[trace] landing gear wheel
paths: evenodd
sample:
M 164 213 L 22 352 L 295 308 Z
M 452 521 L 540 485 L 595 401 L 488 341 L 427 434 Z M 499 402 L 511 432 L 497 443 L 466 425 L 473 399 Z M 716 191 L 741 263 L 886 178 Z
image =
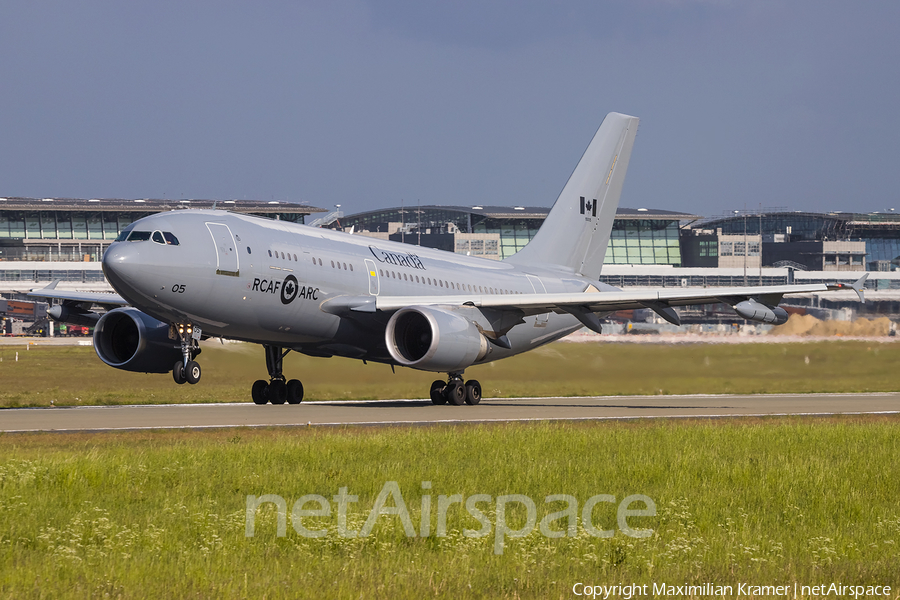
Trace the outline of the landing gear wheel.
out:
M 174 364 L 172 373 L 175 383 L 180 385 L 186 383 L 187 380 L 185 376 L 184 365 L 183 361 L 179 361 Z
M 268 401 L 268 396 L 267 394 L 269 386 L 268 382 L 261 380 L 256 380 L 252 386 L 251 391 L 251 395 L 254 403 L 258 405 L 265 405 Z
M 466 393 L 466 389 L 462 382 L 451 381 L 453 382 L 448 383 L 445 389 L 444 394 L 450 404 L 455 405 L 461 405 L 465 403 Z
M 273 405 L 281 405 L 285 403 L 288 396 L 286 383 L 282 380 L 272 380 L 268 387 L 268 397 Z
M 187 382 L 191 384 L 195 384 L 199 382 L 201 375 L 201 370 L 199 364 L 195 361 L 190 361 L 185 369 L 184 376 Z
M 299 380 L 294 379 L 287 381 L 286 392 L 287 400 L 288 404 L 300 404 L 304 395 L 304 391 L 302 383 Z
M 447 403 L 447 398 L 443 392 L 446 385 L 443 381 L 437 380 L 431 384 L 430 393 L 431 402 L 436 405 L 443 405 Z
M 482 395 L 482 389 L 480 383 L 476 380 L 469 380 L 465 385 L 465 402 L 470 405 L 476 405 L 481 401 Z

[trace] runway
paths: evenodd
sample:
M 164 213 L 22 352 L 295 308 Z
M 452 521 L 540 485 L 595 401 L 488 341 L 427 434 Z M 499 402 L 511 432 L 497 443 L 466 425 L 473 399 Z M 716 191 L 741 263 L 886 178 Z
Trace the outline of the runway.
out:
M 0 432 L 67 431 L 104 431 L 158 429 L 188 429 L 250 427 L 375 426 L 542 421 L 575 421 L 662 418 L 717 418 L 751 416 L 860 414 L 900 414 L 900 393 L 874 393 L 868 394 L 713 395 L 576 397 L 485 399 L 477 406 L 435 406 L 426 400 L 412 400 L 311 402 L 298 405 L 260 406 L 248 403 L 36 408 L 0 410 Z

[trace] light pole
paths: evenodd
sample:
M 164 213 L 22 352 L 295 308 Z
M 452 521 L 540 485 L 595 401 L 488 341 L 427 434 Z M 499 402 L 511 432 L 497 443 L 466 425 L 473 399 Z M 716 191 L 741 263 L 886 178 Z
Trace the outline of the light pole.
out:
M 747 217 L 745 212 L 743 216 L 744 233 L 743 238 L 743 283 L 746 287 L 748 283 L 747 278 L 747 254 L 748 250 L 747 245 Z M 734 214 L 737 215 L 742 211 L 737 210 L 733 210 Z
M 759 228 L 758 226 L 759 240 L 759 285 L 762 286 L 763 285 L 762 272 L 762 263 L 763 249 L 762 245 L 763 241 L 762 234 L 762 221 L 763 215 L 760 209 L 759 218 Z

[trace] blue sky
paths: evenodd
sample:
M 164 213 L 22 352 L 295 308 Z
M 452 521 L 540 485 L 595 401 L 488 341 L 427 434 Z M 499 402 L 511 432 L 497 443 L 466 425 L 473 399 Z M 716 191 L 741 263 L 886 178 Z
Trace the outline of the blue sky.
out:
M 612 1 L 304 2 L 101 2 L 5 1 L 0 15 L 0 196 L 253 199 L 304 202 L 327 208 L 340 202 L 347 213 L 404 203 L 551 205 L 606 112 L 625 112 L 642 118 L 621 205 L 677 210 L 712 216 L 740 209 L 877 211 L 897 207 L 900 148 L 900 2 L 653 0 Z

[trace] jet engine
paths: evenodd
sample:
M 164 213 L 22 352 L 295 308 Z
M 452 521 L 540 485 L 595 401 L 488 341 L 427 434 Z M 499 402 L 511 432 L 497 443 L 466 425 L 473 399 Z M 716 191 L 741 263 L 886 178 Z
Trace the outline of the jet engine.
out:
M 94 330 L 94 348 L 100 359 L 109 366 L 129 371 L 151 373 L 165 373 L 171 371 L 175 362 L 182 358 L 180 345 L 169 337 L 169 325 L 159 321 L 134 308 L 129 307 L 115 309 L 105 314 L 97 323 Z
M 483 359 L 490 350 L 490 344 L 473 321 L 453 310 L 432 307 L 412 306 L 400 309 L 391 316 L 386 329 L 386 344 L 391 357 L 402 365 L 428 371 L 443 372 L 459 371 Z
M 770 307 L 751 298 L 738 303 L 733 306 L 734 310 L 743 318 L 754 321 L 779 325 L 784 324 L 788 319 L 788 313 L 782 308 L 777 306 Z

